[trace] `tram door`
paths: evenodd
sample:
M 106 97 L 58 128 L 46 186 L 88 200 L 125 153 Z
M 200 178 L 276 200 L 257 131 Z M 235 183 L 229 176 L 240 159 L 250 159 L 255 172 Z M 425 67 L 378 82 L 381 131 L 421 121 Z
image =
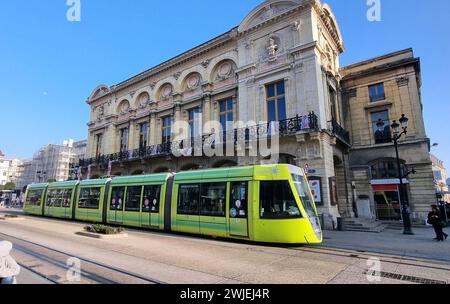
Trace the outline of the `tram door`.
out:
M 141 221 L 141 225 L 145 227 L 151 227 L 160 228 L 160 211 L 161 201 L 160 203 L 161 195 L 161 185 L 153 185 L 149 186 L 144 186 L 144 193 L 142 206 Z
M 52 206 L 54 202 L 54 199 L 52 197 L 55 195 L 53 194 L 55 190 L 48 190 L 47 192 L 45 204 L 45 215 L 51 215 L 52 213 Z
M 229 230 L 231 236 L 235 236 L 248 237 L 248 196 L 249 192 L 248 186 L 248 182 L 231 182 L 230 185 L 229 224 Z
M 108 218 L 111 223 L 120 224 L 124 223 L 123 222 L 123 214 L 125 198 L 125 193 L 126 187 L 114 187 L 112 190 L 110 205 L 110 210 Z

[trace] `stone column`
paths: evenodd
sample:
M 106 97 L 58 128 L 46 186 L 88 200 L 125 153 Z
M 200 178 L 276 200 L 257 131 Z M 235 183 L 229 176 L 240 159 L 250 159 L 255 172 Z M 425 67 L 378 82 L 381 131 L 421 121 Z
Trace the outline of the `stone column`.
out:
M 205 94 L 203 100 L 203 111 L 202 116 L 203 120 L 202 123 L 202 127 L 208 122 L 210 122 L 212 118 L 211 113 L 211 98 L 210 94 Z M 206 134 L 210 134 L 211 132 L 211 130 L 203 129 L 203 133 Z
M 132 150 L 136 149 L 136 144 L 135 140 L 136 128 L 135 120 L 133 119 L 131 119 L 129 125 L 129 131 L 128 146 L 128 150 Z
M 176 102 L 174 106 L 174 113 L 172 116 L 172 126 L 171 130 L 172 132 L 171 137 L 173 142 L 175 138 L 175 135 L 179 136 L 179 130 L 175 130 L 173 126 L 174 126 L 176 122 L 181 122 L 183 118 L 182 117 L 181 107 L 181 103 Z
M 156 135 L 157 124 L 156 113 L 154 112 L 153 111 L 150 115 L 150 130 L 149 135 L 150 139 L 149 140 L 149 144 L 150 146 L 155 145 L 157 144 Z

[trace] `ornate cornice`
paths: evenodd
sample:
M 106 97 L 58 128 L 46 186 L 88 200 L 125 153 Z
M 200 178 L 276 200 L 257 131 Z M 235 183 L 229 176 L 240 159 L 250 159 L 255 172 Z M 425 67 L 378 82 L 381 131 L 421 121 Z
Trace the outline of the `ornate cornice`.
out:
M 213 50 L 221 47 L 231 42 L 236 36 L 237 26 L 229 31 L 213 39 L 164 62 L 125 81 L 111 87 L 109 93 L 98 97 L 96 97 L 90 100 L 91 103 L 105 96 L 110 96 L 119 91 L 164 72 L 175 68 L 181 65 L 205 54 Z M 207 67 L 210 62 L 205 61 L 201 63 Z M 153 88 L 157 84 L 152 83 Z
M 330 21 L 330 16 L 325 15 L 324 7 L 318 0 L 314 0 L 312 6 L 316 12 L 320 17 L 323 23 L 326 27 L 332 38 L 338 48 L 339 52 L 344 53 L 345 49 L 342 39 L 339 32 L 338 25 L 333 26 L 333 25 Z

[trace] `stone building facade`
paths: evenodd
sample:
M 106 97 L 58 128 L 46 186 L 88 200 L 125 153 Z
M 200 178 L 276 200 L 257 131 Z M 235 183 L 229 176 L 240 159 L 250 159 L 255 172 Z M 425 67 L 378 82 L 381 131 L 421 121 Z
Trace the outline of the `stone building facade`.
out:
M 406 185 L 405 194 L 412 209 L 412 217 L 417 220 L 425 218 L 432 202 L 435 200 L 432 165 L 430 157 L 430 140 L 427 138 L 423 116 L 423 106 L 421 98 L 421 85 L 420 60 L 415 58 L 412 49 L 408 49 L 345 67 L 340 72 L 342 78 L 341 83 L 343 94 L 343 102 L 346 106 L 346 126 L 350 131 L 352 142 L 352 146 L 350 150 L 350 170 L 353 183 L 353 194 L 357 205 L 361 209 L 361 216 L 374 217 L 386 220 L 401 220 L 398 168 L 394 146 L 391 139 L 392 133 L 390 126 L 395 119 L 397 123 L 403 114 L 409 118 L 408 134 L 399 141 L 399 151 Z M 382 121 L 381 131 L 377 124 Z M 363 207 L 370 205 L 370 209 Z
M 346 125 L 357 128 L 348 118 L 352 110 L 347 99 L 352 84 L 349 69 L 340 69 L 339 56 L 345 50 L 337 22 L 329 6 L 316 0 L 269 0 L 256 7 L 236 28 L 199 46 L 114 86 L 99 85 L 87 100 L 91 110 L 89 126 L 87 158 L 79 163 L 84 179 L 88 175 L 92 178 L 107 176 L 147 174 L 162 172 L 268 163 L 272 160 L 252 153 L 251 134 L 263 139 L 274 132 L 272 122 L 279 121 L 279 162 L 293 164 L 306 168 L 313 184 L 320 211 L 324 215 L 327 225 L 336 224 L 336 217 L 354 217 L 357 210 L 353 179 L 360 178 L 358 169 L 350 170 L 353 152 L 352 140 L 356 140 L 358 146 L 366 146 L 346 130 Z M 235 154 L 231 156 L 194 156 L 188 138 L 201 138 L 201 142 L 207 142 L 218 128 L 208 125 L 199 133 L 192 132 L 183 138 L 173 127 L 177 121 L 202 125 L 215 121 L 232 135 L 223 141 L 232 144 Z M 425 137 L 421 112 L 414 112 L 418 131 Z M 171 151 L 175 145 L 185 151 L 182 157 L 175 157 Z M 244 138 L 245 147 L 235 145 L 236 138 Z M 416 80 L 411 79 L 410 83 L 412 90 Z M 354 134 L 360 134 L 357 129 L 353 129 Z M 367 178 L 363 182 L 366 188 Z
M 444 162 L 436 156 L 431 153 L 431 158 L 433 166 L 434 182 L 435 186 L 435 190 L 438 200 L 441 200 L 445 202 L 450 203 L 450 195 L 447 174 Z

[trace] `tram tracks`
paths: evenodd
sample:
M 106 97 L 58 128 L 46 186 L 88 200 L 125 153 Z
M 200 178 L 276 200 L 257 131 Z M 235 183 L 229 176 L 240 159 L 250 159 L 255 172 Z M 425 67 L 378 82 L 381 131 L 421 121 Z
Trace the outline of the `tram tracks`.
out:
M 159 280 L 91 260 L 48 247 L 40 244 L 12 236 L 0 232 L 1 239 L 13 242 L 16 254 L 19 258 L 19 265 L 33 273 L 55 284 L 167 284 Z M 79 261 L 80 265 L 80 269 L 74 268 L 74 264 L 67 261 Z M 67 273 L 73 274 L 79 273 L 79 277 L 75 277 L 75 279 L 68 278 Z
M 399 265 L 403 266 L 423 268 L 444 271 L 450 273 L 450 267 L 445 267 L 433 266 L 438 264 L 434 262 L 425 260 L 421 260 L 408 257 L 396 256 L 390 256 L 385 254 L 379 253 L 373 253 L 365 251 L 358 251 L 341 249 L 329 248 L 325 247 L 309 248 L 297 248 L 288 247 L 285 249 L 301 252 L 319 254 L 344 258 L 351 258 L 361 260 L 367 260 L 374 257 L 377 257 L 381 263 L 387 263 Z

